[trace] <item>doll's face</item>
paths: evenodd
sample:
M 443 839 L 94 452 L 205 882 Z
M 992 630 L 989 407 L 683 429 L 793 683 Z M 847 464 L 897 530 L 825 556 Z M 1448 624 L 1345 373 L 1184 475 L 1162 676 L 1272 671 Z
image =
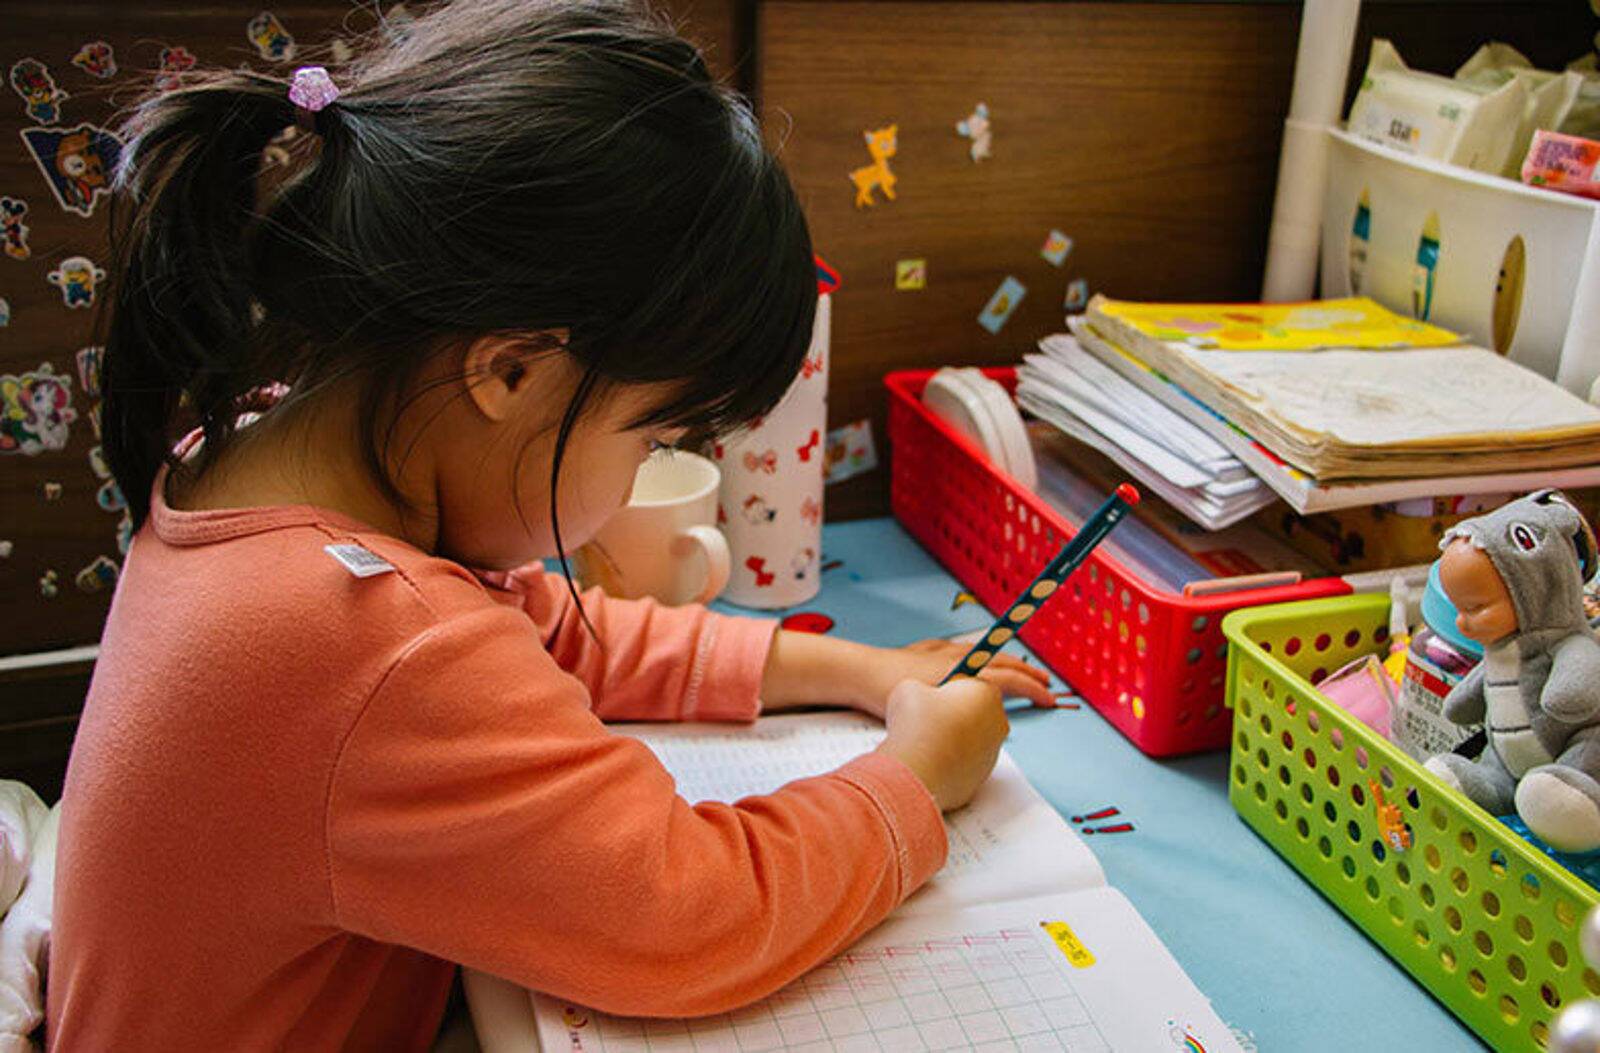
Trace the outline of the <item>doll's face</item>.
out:
M 1466 540 L 1458 538 L 1449 544 L 1440 560 L 1440 584 L 1458 611 L 1457 626 L 1463 635 L 1485 645 L 1495 644 L 1518 630 L 1518 620 L 1510 594 L 1487 554 Z

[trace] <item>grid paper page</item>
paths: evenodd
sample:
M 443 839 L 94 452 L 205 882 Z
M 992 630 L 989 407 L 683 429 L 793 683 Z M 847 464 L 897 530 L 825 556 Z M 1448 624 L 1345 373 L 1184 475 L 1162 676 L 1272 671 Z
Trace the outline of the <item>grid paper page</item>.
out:
M 945 816 L 949 849 L 946 864 L 937 877 L 905 905 L 913 911 L 957 903 L 1017 898 L 1104 884 L 1103 872 L 1086 844 L 1033 788 L 1011 758 L 1002 752 L 993 774 L 969 806 Z M 691 802 L 710 800 L 734 802 L 748 796 L 768 794 L 794 779 L 825 773 L 878 746 L 886 733 L 879 722 L 858 713 L 831 712 L 766 717 L 749 726 L 720 724 L 616 725 L 611 730 L 638 738 L 654 752 L 677 781 L 679 794 Z
M 601 1053 L 757 1053 L 761 1051 L 904 1051 L 965 1049 L 1086 1053 L 1151 1053 L 1165 1049 L 1238 1051 L 1231 1035 L 1127 901 L 1112 889 L 1098 889 L 1083 893 L 961 909 L 947 915 L 896 916 L 850 950 L 753 1006 L 717 1016 L 685 1020 L 620 1018 L 563 1003 L 543 995 L 532 996 L 543 1048 Z M 1043 925 L 1064 921 L 1076 960 L 1054 941 Z

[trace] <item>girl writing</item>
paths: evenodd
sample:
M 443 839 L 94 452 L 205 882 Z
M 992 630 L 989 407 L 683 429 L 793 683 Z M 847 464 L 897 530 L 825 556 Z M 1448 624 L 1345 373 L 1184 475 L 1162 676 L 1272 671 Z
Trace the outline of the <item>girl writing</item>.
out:
M 770 410 L 799 369 L 813 324 L 815 268 L 804 217 L 744 102 L 711 80 L 697 52 L 647 11 L 617 0 L 473 0 L 437 9 L 339 77 L 214 73 L 147 100 L 132 116 L 118 186 L 117 255 L 105 355 L 104 444 L 136 527 L 67 775 L 48 999 L 52 1049 L 425 1049 L 436 1033 L 457 962 L 618 1014 L 685 1015 L 721 1011 L 762 997 L 848 945 L 939 869 L 946 849 L 939 811 L 963 804 L 987 775 L 1006 730 L 1001 689 L 1048 703 L 1043 675 L 1015 661 L 997 663 L 988 680 L 931 687 L 960 651 L 940 644 L 895 651 L 776 631 L 770 623 L 579 594 L 534 562 L 584 541 L 626 498 L 636 468 L 651 449 L 733 429 Z M 887 719 L 884 745 L 838 770 L 741 803 L 688 805 L 646 748 L 605 730 L 604 719 L 736 720 L 808 702 L 851 705 Z M 263 150 L 290 124 L 310 150 L 286 177 L 263 178 Z

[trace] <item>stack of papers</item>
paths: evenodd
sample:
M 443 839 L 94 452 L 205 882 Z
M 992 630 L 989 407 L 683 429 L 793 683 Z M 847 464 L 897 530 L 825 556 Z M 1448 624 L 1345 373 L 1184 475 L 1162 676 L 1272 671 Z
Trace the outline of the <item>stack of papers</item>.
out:
M 1277 495 L 1224 446 L 1175 411 L 1082 349 L 1075 337 L 1060 333 L 1040 341 L 1040 353 L 1028 355 L 1018 371 L 1018 403 L 1031 413 L 1105 455 L 1199 525 L 1213 531 L 1233 524 L 1275 500 Z
M 1081 350 L 1220 444 L 1301 514 L 1409 499 L 1600 484 L 1600 411 L 1535 373 L 1431 326 L 1395 316 L 1367 299 L 1301 305 L 1233 306 L 1128 304 L 1096 298 L 1087 314 L 1068 322 Z

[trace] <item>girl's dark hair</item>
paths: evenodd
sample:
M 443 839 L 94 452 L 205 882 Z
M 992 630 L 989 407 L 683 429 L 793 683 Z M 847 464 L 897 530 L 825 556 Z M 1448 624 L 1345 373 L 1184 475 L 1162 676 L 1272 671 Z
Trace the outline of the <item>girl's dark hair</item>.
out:
M 361 418 L 368 467 L 392 500 L 403 501 L 389 474 L 381 416 L 431 353 L 485 334 L 565 329 L 582 375 L 561 416 L 551 481 L 552 518 L 564 447 L 585 406 L 610 385 L 669 381 L 663 401 L 633 425 L 725 432 L 770 411 L 797 373 L 808 343 L 817 296 L 808 228 L 788 178 L 764 146 L 747 102 L 711 78 L 699 53 L 650 8 L 625 0 L 460 0 L 408 23 L 401 35 L 334 76 L 344 94 L 316 116 L 317 156 L 281 187 L 263 188 L 263 150 L 297 117 L 284 79 L 243 71 L 206 74 L 143 102 L 130 117 L 113 206 L 115 267 L 105 343 L 102 441 L 137 528 L 148 514 L 153 481 L 182 430 L 199 425 L 210 456 L 230 440 L 243 398 L 266 382 L 290 382 L 289 403 L 310 399 L 335 379 L 365 377 Z

